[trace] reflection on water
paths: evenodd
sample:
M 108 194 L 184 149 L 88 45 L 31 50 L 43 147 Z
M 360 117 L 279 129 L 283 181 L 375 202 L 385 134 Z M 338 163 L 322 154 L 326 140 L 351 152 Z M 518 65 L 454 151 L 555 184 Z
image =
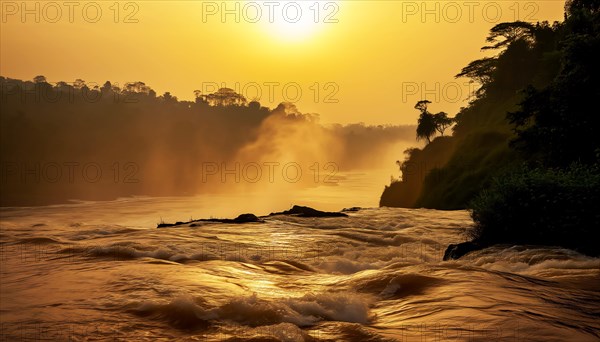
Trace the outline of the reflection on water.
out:
M 213 216 L 233 216 L 245 211 L 261 214 L 288 208 L 290 203 L 259 202 L 239 196 L 180 198 L 140 198 L 106 202 L 32 208 L 3 208 L 1 227 L 1 340 L 167 340 L 178 339 L 200 341 L 242 340 L 285 341 L 453 341 L 492 340 L 597 341 L 600 337 L 600 259 L 586 257 L 565 249 L 501 246 L 477 252 L 460 261 L 441 262 L 446 245 L 464 240 L 464 229 L 471 224 L 468 212 L 377 208 L 348 213 L 350 217 L 326 218 L 269 217 L 264 223 L 232 224 L 201 223 L 194 227 L 155 229 L 156 222 Z M 318 197 L 322 203 L 306 201 L 313 193 L 295 194 L 295 203 L 311 205 L 327 210 L 340 210 L 343 204 L 374 206 L 376 199 L 361 196 L 360 189 L 341 188 Z

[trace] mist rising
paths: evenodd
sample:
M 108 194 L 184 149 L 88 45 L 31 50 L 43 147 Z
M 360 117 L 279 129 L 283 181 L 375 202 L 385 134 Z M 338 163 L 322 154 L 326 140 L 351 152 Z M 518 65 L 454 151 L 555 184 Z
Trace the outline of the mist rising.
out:
M 273 187 L 294 189 L 336 184 L 341 172 L 388 168 L 394 173 L 393 157 L 414 143 L 414 126 L 367 126 L 361 123 L 346 125 L 321 125 L 318 114 L 303 113 L 291 103 L 283 103 L 272 110 L 255 101 L 250 102 L 230 89 L 222 89 L 215 93 L 196 96 L 196 101 L 180 101 L 168 93 L 159 96 L 142 82 L 129 83 L 122 89 L 107 82 L 101 87 L 89 88 L 81 80 L 72 85 L 62 82 L 52 86 L 41 75 L 32 82 L 1 78 L 1 148 L 2 160 L 1 177 L 3 188 L 2 205 L 31 205 L 63 202 L 70 199 L 104 200 L 127 196 L 179 196 L 215 192 L 241 191 Z

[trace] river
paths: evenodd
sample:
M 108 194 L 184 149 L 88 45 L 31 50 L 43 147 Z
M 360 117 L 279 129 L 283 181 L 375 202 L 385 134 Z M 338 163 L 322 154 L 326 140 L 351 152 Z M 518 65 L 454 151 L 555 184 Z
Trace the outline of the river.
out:
M 376 208 L 376 198 L 362 196 L 372 189 L 356 187 L 352 198 L 339 187 L 318 198 L 309 192 L 292 194 L 298 202 L 326 210 L 340 210 L 344 204 L 368 206 L 358 211 L 348 212 L 348 217 L 306 218 L 279 215 L 266 218 L 264 222 L 240 224 L 202 223 L 157 229 L 156 223 L 211 217 L 231 217 L 247 211 L 262 215 L 291 207 L 285 201 L 277 205 L 241 194 L 170 198 L 139 197 L 103 202 L 78 202 L 61 205 L 1 209 L 0 252 L 1 271 L 0 302 L 0 341 L 93 341 L 100 340 L 147 341 L 174 340 L 207 341 L 598 341 L 600 337 L 600 260 L 556 247 L 499 246 L 469 254 L 458 261 L 441 261 L 447 244 L 466 241 L 465 231 L 472 223 L 467 211 L 441 211 L 422 209 Z

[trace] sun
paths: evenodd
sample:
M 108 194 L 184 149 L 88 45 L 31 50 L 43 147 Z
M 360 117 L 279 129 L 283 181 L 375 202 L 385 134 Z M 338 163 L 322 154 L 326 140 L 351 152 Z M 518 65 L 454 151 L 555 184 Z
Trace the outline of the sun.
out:
M 281 1 L 259 2 L 261 9 L 261 24 L 266 31 L 275 38 L 284 42 L 296 42 L 305 40 L 313 36 L 326 27 L 338 22 L 337 15 L 339 11 L 339 5 L 337 1 L 327 1 L 329 2 L 317 1 L 298 0 L 296 1 Z M 259 10 L 253 9 L 255 15 Z

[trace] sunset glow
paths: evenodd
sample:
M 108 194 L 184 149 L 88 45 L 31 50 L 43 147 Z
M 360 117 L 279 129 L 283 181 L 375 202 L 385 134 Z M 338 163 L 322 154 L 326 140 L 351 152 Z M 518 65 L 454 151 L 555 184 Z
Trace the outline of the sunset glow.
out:
M 303 111 L 320 113 L 323 123 L 350 122 L 412 124 L 416 118 L 411 105 L 425 95 L 446 111 L 455 111 L 466 104 L 470 89 L 467 79 L 455 79 L 454 75 L 468 62 L 480 56 L 479 48 L 485 44 L 486 31 L 497 23 L 525 17 L 531 13 L 539 20 L 562 20 L 564 4 L 560 1 L 542 1 L 533 9 L 500 1 L 500 16 L 493 15 L 495 7 L 476 5 L 470 18 L 468 5 L 460 3 L 461 17 L 453 21 L 453 8 L 437 2 L 439 10 L 432 4 L 423 9 L 411 7 L 412 2 L 384 1 L 374 5 L 367 1 L 332 1 L 322 2 L 302 1 L 274 2 L 278 6 L 267 7 L 264 2 L 240 1 L 227 2 L 224 8 L 220 2 L 203 1 L 198 2 L 138 2 L 136 7 L 125 8 L 126 2 L 121 3 L 116 24 L 112 3 L 100 3 L 103 15 L 96 23 L 89 23 L 82 13 L 83 5 L 75 8 L 72 24 L 68 16 L 68 8 L 62 8 L 63 15 L 56 23 L 48 22 L 40 13 L 40 23 L 35 23 L 33 14 L 22 24 L 20 8 L 5 18 L 0 35 L 2 43 L 0 72 L 5 76 L 26 79 L 42 73 L 52 82 L 72 82 L 78 78 L 99 84 L 109 80 L 120 83 L 143 81 L 161 94 L 167 90 L 181 99 L 193 99 L 193 91 L 197 89 L 211 91 L 215 83 L 246 90 L 250 98 L 257 92 L 251 83 L 260 84 L 261 102 L 274 107 L 280 102 L 293 100 Z M 303 94 L 299 99 L 284 93 L 284 85 L 298 83 Z M 76 73 L 65 56 L 81 56 L 85 57 L 76 62 L 80 67 Z M 298 24 L 285 20 L 294 18 L 296 5 L 303 10 Z M 325 83 L 335 82 L 339 90 L 325 89 Z M 370 89 L 376 89 L 365 102 L 363 94 Z M 39 71 L 33 73 L 26 65 L 37 64 Z M 386 103 L 390 98 L 398 99 L 392 107 Z M 269 10 L 273 9 L 273 23 L 269 22 Z M 333 93 L 335 103 L 324 98 Z M 320 90 L 318 94 L 312 88 L 316 82 Z M 261 16 L 257 19 L 255 8 L 260 8 Z M 319 22 L 314 23 L 317 7 Z M 357 113 L 369 112 L 368 117 Z M 89 17 L 94 9 L 89 6 Z M 41 52 L 45 58 L 37 58 Z
M 600 118 L 595 100 L 600 92 L 600 0 L 464 0 L 344 0 L 20 1 L 0 0 L 0 341 L 209 341 L 213 342 L 596 341 L 600 338 L 600 257 L 598 204 L 600 200 Z
M 327 28 L 339 23 L 340 7 L 340 1 L 318 2 L 279 1 L 278 5 L 268 9 L 267 13 L 262 13 L 261 21 L 265 25 L 264 29 L 281 41 L 289 43 L 294 43 L 305 42 L 309 40 L 315 35 L 319 34 L 321 30 L 326 30 Z M 257 5 L 254 14 L 255 15 L 261 11 Z M 281 11 L 281 15 L 276 15 L 277 11 Z

